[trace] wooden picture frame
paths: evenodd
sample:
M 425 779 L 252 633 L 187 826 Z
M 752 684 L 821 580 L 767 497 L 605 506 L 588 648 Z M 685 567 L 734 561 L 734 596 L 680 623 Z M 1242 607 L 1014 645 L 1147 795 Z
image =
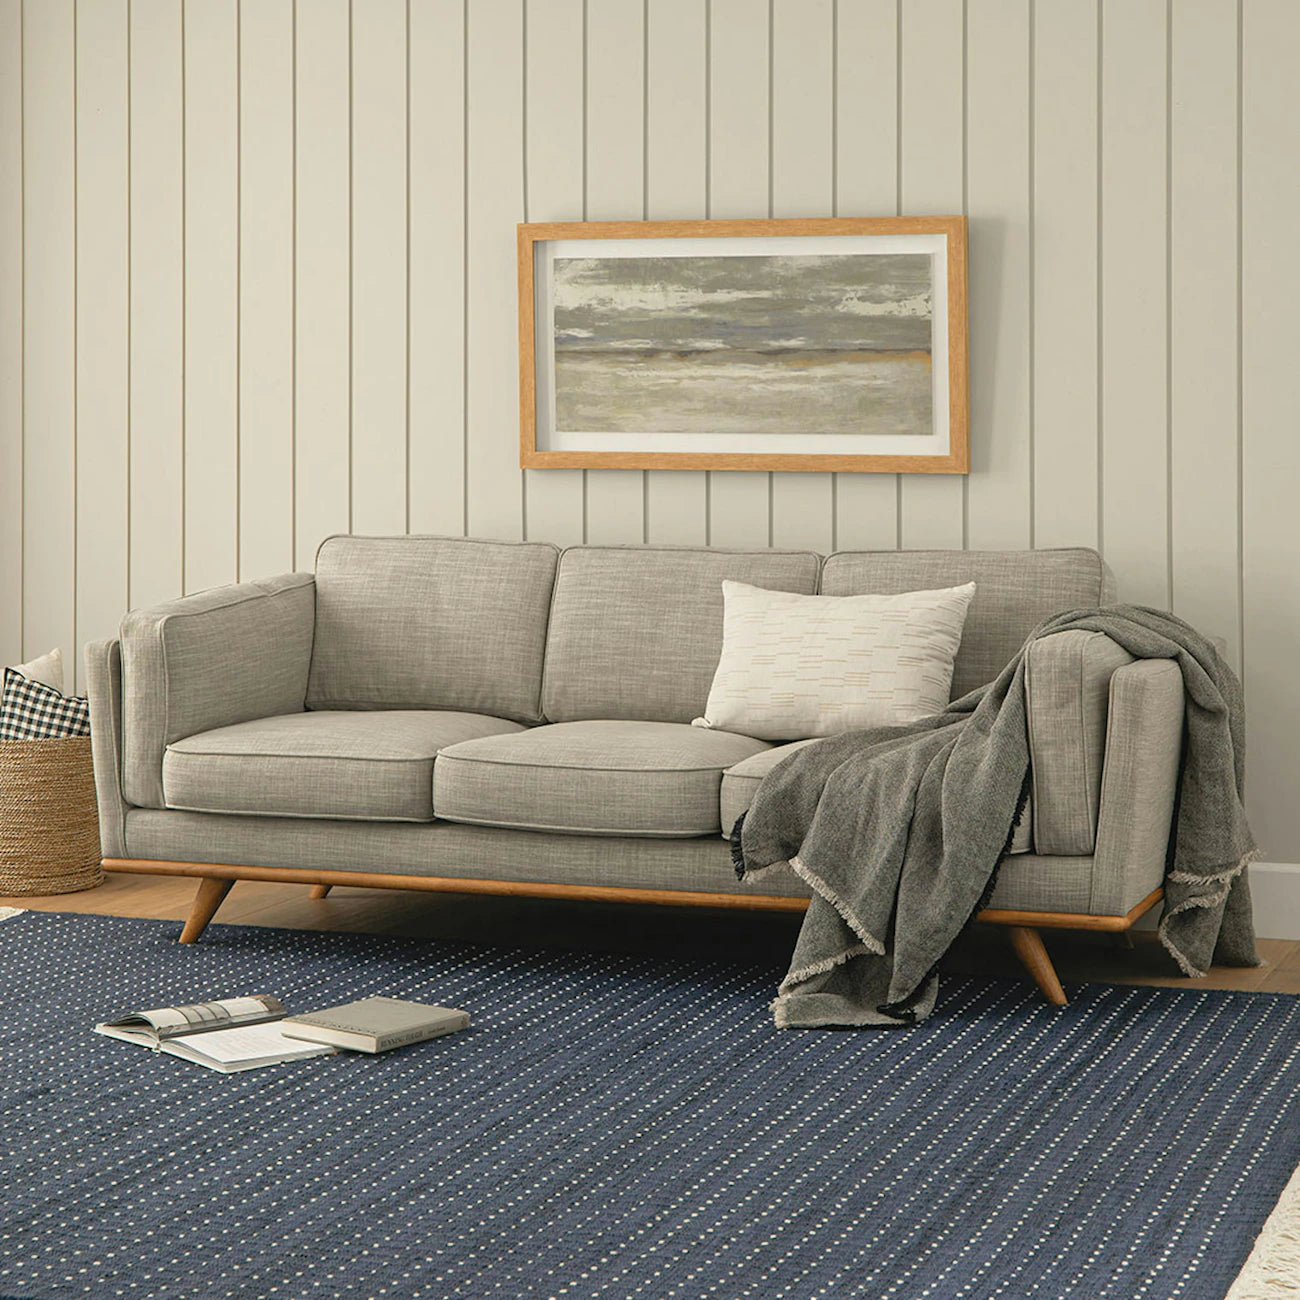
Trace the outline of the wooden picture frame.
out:
M 527 468 L 705 469 L 965 474 L 969 469 L 969 421 L 966 218 L 959 216 L 924 217 L 642 222 L 524 223 L 518 226 L 519 347 L 521 424 L 520 465 Z

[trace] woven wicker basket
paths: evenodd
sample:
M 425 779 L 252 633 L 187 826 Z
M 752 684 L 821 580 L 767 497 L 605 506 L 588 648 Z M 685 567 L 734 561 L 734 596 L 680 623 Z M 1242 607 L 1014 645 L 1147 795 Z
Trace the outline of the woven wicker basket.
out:
M 103 882 L 97 808 L 89 737 L 0 742 L 0 895 L 53 895 L 91 888 Z

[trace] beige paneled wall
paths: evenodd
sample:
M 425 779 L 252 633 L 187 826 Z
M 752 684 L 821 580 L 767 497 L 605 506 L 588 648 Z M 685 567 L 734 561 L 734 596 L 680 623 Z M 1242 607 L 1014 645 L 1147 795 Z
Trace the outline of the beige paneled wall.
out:
M 1300 713 L 1294 646 L 1300 642 L 1300 391 L 1296 212 L 1300 210 L 1300 120 L 1293 99 L 1300 7 L 1284 0 L 294 0 L 0 0 L 0 660 L 110 634 L 125 606 L 310 563 L 317 542 L 332 531 L 418 531 L 582 541 L 833 547 L 1098 545 L 1116 570 L 1124 597 L 1174 609 L 1227 640 L 1249 690 L 1253 817 L 1270 858 L 1300 862 L 1300 803 L 1293 798 Z M 513 226 L 520 220 L 858 215 L 955 211 L 971 217 L 972 474 L 968 477 L 518 470 Z

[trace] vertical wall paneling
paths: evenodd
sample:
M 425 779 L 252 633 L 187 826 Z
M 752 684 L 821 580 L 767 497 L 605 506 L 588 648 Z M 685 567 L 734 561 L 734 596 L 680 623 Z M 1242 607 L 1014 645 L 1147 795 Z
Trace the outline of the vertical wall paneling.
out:
M 642 0 L 598 0 L 587 5 L 586 85 L 587 89 L 586 170 L 586 211 L 588 220 L 635 220 L 644 213 L 644 147 L 645 141 L 644 26 L 645 8 Z M 644 540 L 645 472 L 634 470 L 588 470 L 587 475 L 587 539 L 594 543 L 638 543 Z
M 469 534 L 514 540 L 522 535 L 522 474 L 518 462 L 516 223 L 522 218 L 523 15 L 519 0 L 475 0 L 466 10 L 468 144 L 467 237 L 467 423 L 466 506 Z
M 0 664 L 22 662 L 23 552 L 23 228 L 24 189 L 19 182 L 23 175 L 22 0 L 0 0 L 0 174 L 12 179 L 0 188 Z
M 709 217 L 716 219 L 766 216 L 770 199 L 769 76 L 769 8 L 767 0 L 711 0 L 708 10 L 710 17 Z M 709 473 L 709 523 L 711 544 L 718 546 L 766 546 L 770 539 L 770 474 L 717 471 Z
M 183 64 L 180 6 L 133 4 L 129 7 L 130 45 L 130 561 L 129 599 L 133 606 L 147 605 L 179 596 L 183 588 L 184 328 Z
M 706 39 L 707 8 L 696 0 L 648 0 L 646 8 L 646 106 L 645 213 L 650 220 L 701 219 L 707 215 L 707 94 Z M 649 471 L 646 476 L 646 535 L 649 542 L 700 545 L 706 543 L 708 474 L 696 471 Z
M 1300 371 L 1295 362 L 1295 296 L 1278 289 L 1300 283 L 1300 247 L 1295 238 L 1295 215 L 1300 209 L 1300 119 L 1295 108 L 1296 9 L 1290 0 L 1252 0 L 1243 10 L 1242 304 L 1243 530 L 1243 597 L 1248 754 L 1247 798 L 1253 830 L 1272 861 L 1300 858 L 1300 807 L 1295 798 L 1296 737 L 1300 732 L 1300 687 L 1295 669 L 1295 648 L 1300 642 L 1300 579 L 1297 575 L 1296 485 L 1300 483 Z
M 967 544 L 974 549 L 1016 549 L 1030 546 L 1029 105 L 1029 0 L 988 0 L 967 7 L 967 44 L 966 155 L 970 261 L 971 435 L 972 471 L 967 487 Z
M 830 216 L 834 208 L 834 7 L 831 0 L 774 0 L 772 15 L 772 132 L 771 189 L 773 217 Z M 824 554 L 834 549 L 834 481 L 829 473 L 774 473 L 773 477 L 771 535 L 775 546 L 812 549 Z
M 292 0 L 240 0 L 240 574 L 247 579 L 287 572 L 294 564 L 293 464 L 295 375 L 293 350 L 294 280 L 293 243 L 294 174 L 293 103 L 294 55 Z
M 1101 531 L 1108 561 L 1123 577 L 1123 599 L 1162 608 L 1169 606 L 1167 456 L 1168 425 L 1167 250 L 1167 29 L 1165 0 L 1104 0 L 1102 29 L 1101 200 L 1102 230 L 1111 232 L 1101 249 Z
M 406 0 L 372 0 L 354 9 L 352 49 L 353 120 L 352 127 L 352 330 L 352 491 L 354 531 L 364 534 L 392 534 L 406 532 L 407 485 L 406 334 L 407 207 L 406 188 Z
M 1062 5 L 1035 0 L 1035 45 L 1033 50 L 1035 126 L 1033 217 L 1034 223 L 1034 536 L 1037 547 L 1098 544 L 1098 222 L 1097 0 Z
M 295 468 L 295 568 L 310 569 L 316 548 L 327 535 L 350 530 L 351 355 L 350 350 L 350 104 L 349 0 L 317 0 L 298 6 L 296 19 L 295 186 Z M 461 484 L 454 484 L 459 520 Z
M 0 0 L 0 661 L 62 647 L 76 666 L 86 640 L 111 634 L 123 611 L 228 581 L 308 567 L 323 536 L 348 529 L 549 540 L 859 548 L 1099 545 L 1127 600 L 1166 605 L 1227 642 L 1247 688 L 1251 819 L 1271 860 L 1300 862 L 1300 818 L 1292 793 L 1300 695 L 1292 665 L 1300 624 L 1294 489 L 1299 479 L 1295 212 L 1300 209 L 1300 122 L 1293 87 L 1300 9 L 1292 0 L 309 0 Z M 971 476 L 519 470 L 517 461 L 516 222 L 961 212 L 970 222 Z
M 126 328 L 129 308 L 127 154 L 127 0 L 99 3 L 77 0 L 76 269 L 77 273 L 76 621 L 78 642 L 114 636 L 127 602 L 128 353 Z M 80 679 L 81 667 L 75 644 L 63 647 Z
M 862 0 L 858 3 L 838 5 L 835 79 L 835 216 L 892 216 L 898 212 L 897 57 L 897 0 Z M 841 549 L 894 549 L 897 544 L 898 475 L 845 473 L 836 476 L 835 545 Z
M 464 6 L 461 0 L 412 0 L 409 17 L 409 136 L 408 141 L 409 281 L 409 477 L 410 531 L 453 536 L 464 532 L 464 311 L 465 301 L 464 144 Z
M 901 119 L 901 201 L 905 215 L 959 213 L 963 210 L 964 6 L 961 0 L 915 0 L 902 6 L 900 81 Z M 901 536 L 904 547 L 962 547 L 963 531 L 962 477 L 947 475 L 904 475 L 901 494 Z
M 1174 611 L 1195 625 L 1228 639 L 1230 663 L 1239 664 L 1237 407 L 1238 403 L 1237 342 L 1237 21 L 1235 0 L 1187 0 L 1173 7 L 1171 90 L 1171 313 L 1176 329 L 1171 344 L 1172 392 L 1170 470 L 1172 485 L 1172 595 Z
M 575 75 L 574 52 L 583 49 L 584 0 L 528 0 L 525 129 L 527 192 L 525 197 L 527 221 L 537 222 L 582 220 L 584 199 L 584 88 L 581 76 Z M 579 469 L 525 470 L 528 538 L 564 545 L 580 544 L 584 539 L 584 471 Z
M 188 592 L 234 581 L 238 570 L 239 189 L 239 69 L 237 0 L 184 0 L 185 141 L 184 206 L 185 216 L 185 473 L 185 585 Z
M 71 0 L 36 4 L 24 4 L 22 31 L 23 91 L 24 255 L 23 281 L 24 347 L 23 568 L 24 651 L 30 656 L 58 645 L 69 651 L 75 643 L 75 323 L 74 18 Z

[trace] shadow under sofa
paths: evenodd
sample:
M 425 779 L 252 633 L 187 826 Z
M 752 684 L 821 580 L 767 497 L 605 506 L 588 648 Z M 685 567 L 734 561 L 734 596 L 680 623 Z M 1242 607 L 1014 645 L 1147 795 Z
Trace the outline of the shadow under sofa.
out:
M 811 552 L 640 547 L 570 547 L 443 538 L 329 538 L 318 551 L 316 571 L 214 589 L 125 616 L 118 639 L 88 646 L 87 667 L 104 864 L 110 870 L 199 877 L 198 893 L 181 941 L 195 942 L 237 879 L 301 882 L 322 897 L 333 884 L 802 911 L 809 891 L 791 871 L 766 873 L 761 889 L 735 877 L 725 836 L 765 775 L 792 747 L 689 725 L 703 712 L 722 644 L 723 579 L 803 594 L 891 594 L 976 582 L 953 676 L 953 698 L 993 678 L 1046 616 L 1112 600 L 1109 574 L 1097 553 L 1084 549 L 1019 552 Z M 1006 925 L 1020 958 L 1051 1001 L 1065 1000 L 1038 931 L 1043 928 L 1125 930 L 1159 900 L 1182 737 L 1182 678 L 1172 662 L 1134 660 L 1102 634 L 1070 631 L 1035 641 L 1027 661 L 1032 797 L 982 920 Z

